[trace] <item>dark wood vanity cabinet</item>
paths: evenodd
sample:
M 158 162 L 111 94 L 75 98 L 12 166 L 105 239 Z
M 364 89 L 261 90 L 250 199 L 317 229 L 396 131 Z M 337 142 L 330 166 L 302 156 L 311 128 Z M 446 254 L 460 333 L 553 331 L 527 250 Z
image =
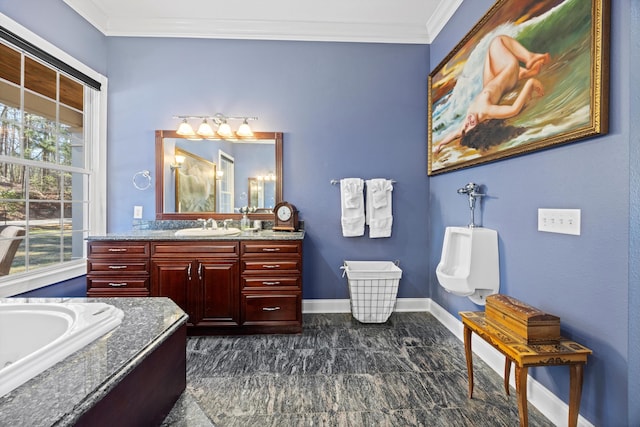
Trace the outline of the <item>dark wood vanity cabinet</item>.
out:
M 277 326 L 293 333 L 301 332 L 302 320 L 302 245 L 300 241 L 242 241 L 241 246 L 242 282 L 241 297 L 241 320 L 244 325 L 262 328 L 273 326 Z
M 238 242 L 209 242 L 205 244 L 178 242 L 152 243 L 151 270 L 151 296 L 168 296 L 189 315 L 188 326 L 203 328 L 237 327 L 239 323 L 238 288 L 239 267 L 238 250 Z
M 189 315 L 188 328 L 189 334 L 298 333 L 302 331 L 302 241 L 298 240 L 142 241 L 89 241 L 88 253 L 87 295 L 93 297 L 126 296 L 168 296 Z
M 108 241 L 89 242 L 88 249 L 87 274 L 87 297 L 108 297 L 112 296 L 127 297 L 150 296 L 149 263 L 150 247 L 148 242 Z

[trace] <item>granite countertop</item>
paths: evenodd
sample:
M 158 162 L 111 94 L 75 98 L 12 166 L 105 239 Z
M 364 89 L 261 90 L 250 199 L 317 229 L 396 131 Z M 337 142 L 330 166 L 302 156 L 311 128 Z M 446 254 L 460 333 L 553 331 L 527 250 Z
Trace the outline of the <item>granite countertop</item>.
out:
M 30 426 L 73 425 L 79 416 L 103 397 L 142 361 L 145 356 L 153 351 L 187 320 L 187 315 L 174 303 L 168 298 L 9 298 L 0 299 L 0 303 L 87 302 L 103 302 L 122 309 L 125 316 L 120 326 L 65 359 L 4 396 L 0 396 L 0 418 L 2 425 Z
M 244 231 L 239 234 L 223 236 L 175 236 L 176 229 L 167 230 L 148 229 L 144 230 L 135 230 L 118 233 L 110 233 L 103 235 L 88 236 L 87 240 L 92 241 L 131 240 L 173 240 L 177 241 L 190 240 L 209 240 L 213 241 L 232 240 L 303 240 L 305 233 L 303 230 L 294 232 L 266 230 L 254 231 Z

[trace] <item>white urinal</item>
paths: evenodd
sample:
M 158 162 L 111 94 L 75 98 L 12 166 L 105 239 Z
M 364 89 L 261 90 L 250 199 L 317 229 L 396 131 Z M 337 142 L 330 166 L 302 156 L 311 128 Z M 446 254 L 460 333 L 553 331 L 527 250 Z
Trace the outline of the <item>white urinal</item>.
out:
M 497 293 L 499 289 L 499 261 L 497 231 L 492 229 L 471 227 L 446 227 L 445 232 L 441 260 L 436 269 L 436 275 L 441 286 L 451 293 L 461 296 L 467 296 L 470 300 L 479 305 L 485 305 L 486 296 Z

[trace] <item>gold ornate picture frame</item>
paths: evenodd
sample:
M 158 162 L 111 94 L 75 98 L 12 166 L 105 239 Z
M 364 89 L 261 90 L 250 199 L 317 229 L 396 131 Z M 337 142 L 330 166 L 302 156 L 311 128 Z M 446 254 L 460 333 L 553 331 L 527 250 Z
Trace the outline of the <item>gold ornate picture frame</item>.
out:
M 434 175 L 511 157 L 608 133 L 609 57 L 609 0 L 498 0 L 474 27 L 428 76 L 428 175 Z

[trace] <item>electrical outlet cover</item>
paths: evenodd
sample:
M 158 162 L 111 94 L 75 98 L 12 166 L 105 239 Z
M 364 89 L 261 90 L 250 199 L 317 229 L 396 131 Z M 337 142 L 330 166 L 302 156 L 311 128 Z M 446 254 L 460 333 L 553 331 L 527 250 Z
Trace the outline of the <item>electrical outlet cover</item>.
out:
M 142 219 L 143 211 L 143 207 L 141 206 L 134 206 L 133 218 L 136 219 Z
M 540 208 L 538 211 L 538 231 L 557 233 L 575 235 L 581 235 L 581 209 L 546 209 Z

